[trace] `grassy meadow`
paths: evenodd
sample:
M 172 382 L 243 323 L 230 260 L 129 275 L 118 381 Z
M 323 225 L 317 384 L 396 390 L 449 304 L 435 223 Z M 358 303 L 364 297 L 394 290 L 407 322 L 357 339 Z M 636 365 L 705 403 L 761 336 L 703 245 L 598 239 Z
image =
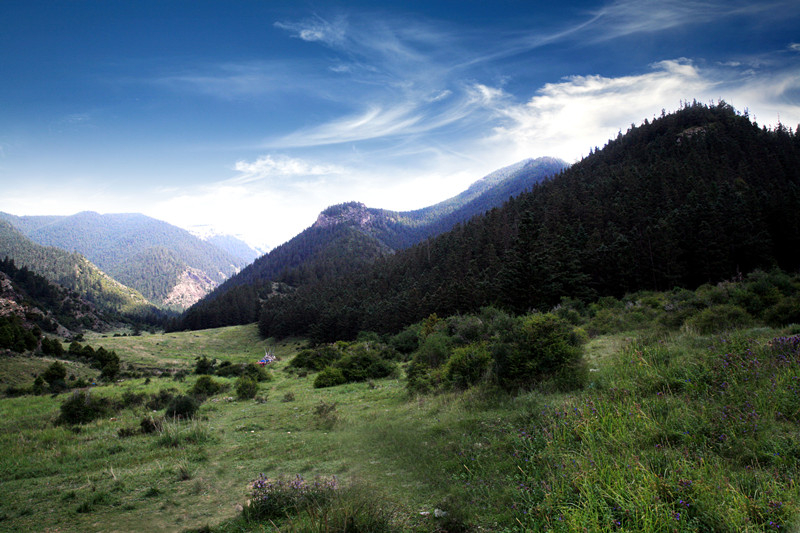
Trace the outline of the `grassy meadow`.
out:
M 319 389 L 312 387 L 315 374 L 289 369 L 288 362 L 302 347 L 298 339 L 280 343 L 258 339 L 255 325 L 204 331 L 124 337 L 87 337 L 85 343 L 116 351 L 124 363 L 140 369 L 191 370 L 198 355 L 239 363 L 259 360 L 268 345 L 279 357 L 253 399 L 237 400 L 234 378 L 214 377 L 225 389 L 206 398 L 192 420 L 168 420 L 149 434 L 139 430 L 144 419 L 163 417 L 163 408 L 150 404 L 162 391 L 179 395 L 191 389 L 199 376 L 166 373 L 91 387 L 91 395 L 114 406 L 113 414 L 81 425 L 56 424 L 61 406 L 72 393 L 0 398 L 0 531 L 514 531 L 794 531 L 800 524 L 800 497 L 797 481 L 800 453 L 800 342 L 797 328 L 742 327 L 705 335 L 686 328 L 667 330 L 639 320 L 634 328 L 629 321 L 612 331 L 594 334 L 583 349 L 590 376 L 584 388 L 571 392 L 501 392 L 488 386 L 420 395 L 409 395 L 403 375 Z M 303 502 L 272 515 L 253 514 L 251 483 L 262 475 L 271 480 L 335 480 L 335 491 L 303 492 Z M 0 366 L 2 373 L 35 372 L 38 358 L 15 357 Z M 269 494 L 294 498 L 298 489 L 284 487 Z

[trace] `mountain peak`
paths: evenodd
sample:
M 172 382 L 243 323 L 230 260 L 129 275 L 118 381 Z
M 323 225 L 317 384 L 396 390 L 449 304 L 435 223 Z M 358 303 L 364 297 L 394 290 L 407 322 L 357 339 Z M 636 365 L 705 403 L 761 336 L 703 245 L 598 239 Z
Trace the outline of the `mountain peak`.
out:
M 362 203 L 358 202 L 349 202 L 331 206 L 322 211 L 312 227 L 325 228 L 344 223 L 363 227 L 368 225 L 374 220 L 374 213 Z

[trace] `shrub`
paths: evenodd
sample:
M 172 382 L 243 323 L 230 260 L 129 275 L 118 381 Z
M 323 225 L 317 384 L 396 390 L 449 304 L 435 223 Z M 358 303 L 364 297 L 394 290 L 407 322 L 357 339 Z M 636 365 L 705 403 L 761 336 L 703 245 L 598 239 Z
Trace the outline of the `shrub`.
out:
M 270 381 L 272 380 L 272 375 L 267 369 L 260 365 L 251 362 L 247 364 L 243 365 L 241 376 L 246 376 L 252 379 L 257 382 Z
M 62 403 L 57 421 L 61 423 L 72 424 L 82 424 L 108 415 L 110 410 L 108 406 L 108 402 L 102 398 L 95 398 L 90 393 L 83 391 L 76 391 Z
M 67 376 L 66 368 L 60 361 L 55 361 L 49 365 L 49 366 L 41 375 L 44 380 L 50 385 L 52 391 L 54 384 L 65 381 Z
M 573 334 L 573 328 L 563 320 L 551 314 L 537 314 L 522 317 L 516 329 L 514 342 L 509 345 L 497 346 L 501 349 L 495 350 L 496 374 L 501 385 L 509 389 L 529 386 L 545 378 L 563 374 L 572 368 L 579 369 L 582 355 L 577 336 Z
M 487 328 L 483 321 L 478 317 L 474 315 L 460 315 L 447 318 L 450 332 L 456 343 L 461 344 L 467 344 L 479 341 L 485 337 L 487 332 Z
M 140 422 L 140 429 L 141 433 L 145 434 L 149 434 L 161 431 L 163 423 L 162 419 L 153 417 L 148 415 L 143 418 Z
M 197 361 L 194 372 L 196 374 L 205 375 L 209 375 L 214 373 L 214 368 L 216 364 L 216 360 L 206 358 L 205 356 L 201 356 Z
M 794 323 L 800 325 L 800 295 L 794 295 L 794 296 L 783 298 L 776 304 L 765 311 L 764 316 L 766 323 L 774 327 L 778 327 Z
M 215 380 L 211 376 L 205 375 L 200 375 L 194 385 L 189 391 L 191 395 L 205 397 L 212 396 L 222 391 L 225 387 L 223 384 Z
M 256 396 L 259 387 L 257 382 L 250 377 L 242 375 L 238 378 L 235 385 L 237 398 L 241 400 L 251 399 Z
M 343 355 L 343 351 L 336 345 L 327 345 L 312 349 L 301 350 L 292 360 L 289 364 L 290 367 L 299 368 L 303 368 L 314 371 L 319 371 L 332 364 Z
M 333 367 L 326 367 L 315 378 L 313 386 L 316 388 L 322 388 L 335 386 L 347 383 L 347 381 L 341 369 Z
M 45 390 L 45 382 L 44 378 L 40 375 L 35 378 L 32 388 L 32 393 L 36 395 L 44 394 Z
M 399 353 L 407 356 L 415 351 L 419 348 L 419 327 L 410 326 L 389 339 L 389 345 Z
M 451 349 L 451 339 L 444 332 L 435 332 L 426 337 L 424 341 L 415 355 L 415 359 L 425 363 L 429 368 L 436 368 L 446 362 L 449 357 Z
M 166 409 L 165 413 L 167 417 L 176 418 L 182 418 L 187 419 L 193 417 L 199 407 L 199 403 L 192 396 L 182 395 L 174 398 L 170 401 Z
M 742 308 L 738 306 L 729 304 L 724 304 L 706 308 L 693 317 L 686 321 L 685 327 L 700 334 L 712 334 L 743 327 L 752 323 L 752 317 Z
M 492 358 L 488 350 L 485 342 L 471 344 L 467 346 L 456 348 L 445 366 L 444 375 L 449 383 L 456 388 L 465 389 L 481 381 L 486 375 L 491 364 Z
M 386 377 L 392 374 L 394 368 L 393 364 L 379 357 L 374 350 L 370 350 L 366 345 L 357 345 L 352 351 L 343 357 L 333 365 L 340 370 L 347 382 L 357 382 Z
M 155 410 L 159 410 L 165 408 L 174 398 L 178 391 L 172 387 L 168 389 L 162 389 L 158 391 L 158 393 L 153 394 L 146 405 L 148 409 Z

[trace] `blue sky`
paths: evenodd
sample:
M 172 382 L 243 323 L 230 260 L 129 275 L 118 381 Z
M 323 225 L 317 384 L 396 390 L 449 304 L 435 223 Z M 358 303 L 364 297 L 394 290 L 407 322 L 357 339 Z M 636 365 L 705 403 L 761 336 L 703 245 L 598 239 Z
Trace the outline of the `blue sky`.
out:
M 525 1 L 393 2 L 169 1 L 2 1 L 0 13 L 0 210 L 19 215 L 70 214 L 80 211 L 141 212 L 185 227 L 205 224 L 274 247 L 311 225 L 322 208 L 354 199 L 375 207 L 402 210 L 424 207 L 454 195 L 489 172 L 527 157 L 556 156 L 573 163 L 630 125 L 679 108 L 682 100 L 726 101 L 764 125 L 800 124 L 800 3 L 795 0 L 548 2 Z

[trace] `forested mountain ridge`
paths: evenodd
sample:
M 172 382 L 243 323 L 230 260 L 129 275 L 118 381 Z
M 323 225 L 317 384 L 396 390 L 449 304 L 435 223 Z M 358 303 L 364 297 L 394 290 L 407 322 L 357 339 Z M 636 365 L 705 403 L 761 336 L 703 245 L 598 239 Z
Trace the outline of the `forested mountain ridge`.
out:
M 548 309 L 566 297 L 588 300 L 601 296 L 652 289 L 693 288 L 704 283 L 728 279 L 757 268 L 777 266 L 790 271 L 800 267 L 800 136 L 781 126 L 771 131 L 757 126 L 723 102 L 710 107 L 695 103 L 677 112 L 631 128 L 577 164 L 508 203 L 449 232 L 381 260 L 369 268 L 335 280 L 305 285 L 287 297 L 266 299 L 260 314 L 260 330 L 264 336 L 310 335 L 318 341 L 351 338 L 360 330 L 393 332 L 432 313 L 447 315 L 493 305 L 519 312 L 534 308 Z
M 151 304 L 138 292 L 112 279 L 80 254 L 34 243 L 5 220 L 0 220 L 0 258 L 8 258 L 14 261 L 17 268 L 25 267 L 52 282 L 77 293 L 103 311 L 113 314 L 120 314 L 140 318 L 149 316 L 155 318 L 160 315 L 155 307 Z
M 81 297 L 78 293 L 51 282 L 42 276 L 25 267 L 18 268 L 12 259 L 0 259 L 0 316 L 7 325 L 14 322 L 26 329 L 34 331 L 38 329 L 64 337 L 71 331 L 78 331 L 84 328 L 99 330 L 109 327 L 110 321 L 92 303 Z
M 57 217 L 19 217 L 2 213 L 0 217 L 5 218 L 36 243 L 79 252 L 119 282 L 136 289 L 153 302 L 163 306 L 169 299 L 172 292 L 190 273 L 199 271 L 211 280 L 213 286 L 222 282 L 246 264 L 244 260 L 194 236 L 187 231 L 164 222 L 139 214 L 100 214 L 92 212 L 82 212 L 71 216 Z
M 539 182 L 566 168 L 566 163 L 558 159 L 545 157 L 537 159 L 529 159 L 497 171 L 483 178 L 455 197 L 430 207 L 415 211 L 400 212 L 368 207 L 358 201 L 331 206 L 323 211 L 313 225 L 292 239 L 263 256 L 224 283 L 205 298 L 187 310 L 181 320 L 170 327 L 184 329 L 200 329 L 253 322 L 257 319 L 260 301 L 272 294 L 277 282 L 285 293 L 286 285 L 295 287 L 337 278 L 359 270 L 375 261 L 439 233 L 501 204 L 509 198 L 529 189 Z

